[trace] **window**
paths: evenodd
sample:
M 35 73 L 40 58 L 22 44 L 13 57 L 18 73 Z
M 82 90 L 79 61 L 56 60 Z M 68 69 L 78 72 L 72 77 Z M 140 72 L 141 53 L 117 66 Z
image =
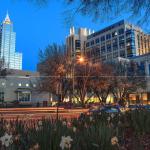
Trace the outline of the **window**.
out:
M 105 36 L 102 36 L 101 38 L 101 42 L 105 41 Z
M 105 46 L 102 46 L 101 49 L 101 53 L 105 53 Z
M 133 56 L 133 53 L 131 48 L 127 48 L 127 56 L 129 57 Z
M 113 49 L 115 52 L 118 48 L 118 45 L 113 45 Z
M 106 56 L 104 55 L 102 55 L 101 58 L 102 61 L 105 61 L 106 60 Z
M 120 36 L 119 38 L 119 42 L 124 41 L 124 36 Z
M 129 42 L 127 42 L 126 45 L 129 46 L 132 44 Z
M 122 28 L 118 30 L 119 35 L 124 34 L 124 28 Z
M 125 51 L 123 50 L 121 51 L 120 52 L 120 57 L 126 58 L 125 57 Z
M 100 48 L 96 48 L 95 51 L 95 56 L 99 57 L 100 53 Z
M 98 37 L 95 41 L 96 45 L 97 44 L 99 43 L 99 39 Z
M 29 87 L 29 84 L 27 82 L 26 87 Z
M 119 43 L 119 45 L 120 49 L 125 48 L 125 44 L 126 43 L 123 42 Z
M 111 34 L 107 34 L 106 37 L 107 40 L 111 39 Z
M 117 38 L 115 38 L 114 40 L 113 38 L 113 43 L 117 43 Z
M 80 49 L 80 40 L 76 40 L 75 43 L 75 47 L 76 49 Z
M 112 37 L 118 36 L 117 35 L 117 31 L 113 31 L 115 32 L 112 32 Z
M 111 52 L 111 44 L 108 44 L 107 47 L 107 52 Z
M 23 85 L 20 83 L 17 85 L 20 87 Z
M 5 82 L 2 82 L 2 86 L 5 86 Z
M 0 102 L 4 102 L 4 92 L 0 91 Z
M 91 43 L 91 45 L 94 45 L 94 40 L 92 40 Z
M 22 91 L 18 93 L 18 100 L 24 102 L 32 100 L 31 99 L 31 93 L 30 92 Z
M 87 42 L 86 45 L 86 47 L 89 47 L 89 42 Z
M 33 84 L 34 89 L 36 86 L 36 84 Z
M 114 52 L 116 53 L 113 53 L 113 58 L 119 57 L 118 56 L 118 52 Z
M 108 60 L 112 59 L 112 54 L 108 54 L 107 57 L 107 59 L 110 59 Z

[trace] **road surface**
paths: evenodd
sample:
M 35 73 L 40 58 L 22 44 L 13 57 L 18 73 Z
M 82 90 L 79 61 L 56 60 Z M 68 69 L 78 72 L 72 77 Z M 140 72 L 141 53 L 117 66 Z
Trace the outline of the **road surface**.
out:
M 39 108 L 0 108 L 0 119 L 3 118 L 5 120 L 13 120 L 18 118 L 20 120 L 35 119 L 50 118 L 54 119 L 57 118 L 57 107 L 41 107 Z M 69 109 L 59 108 L 58 111 L 58 117 L 61 118 L 71 119 L 74 118 L 78 118 L 81 113 L 85 113 L 88 112 L 88 109 Z

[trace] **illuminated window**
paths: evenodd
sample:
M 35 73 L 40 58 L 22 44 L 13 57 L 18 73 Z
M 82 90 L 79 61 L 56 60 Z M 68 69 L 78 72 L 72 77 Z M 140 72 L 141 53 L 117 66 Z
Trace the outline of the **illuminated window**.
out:
M 26 87 L 29 87 L 29 84 L 27 82 Z
M 36 86 L 36 84 L 33 84 L 34 89 Z
M 5 84 L 6 83 L 2 82 L 2 86 L 5 86 Z
M 21 84 L 20 82 L 18 85 L 19 87 L 23 85 Z
M 18 100 L 24 102 L 22 101 L 26 102 L 24 101 L 30 101 L 31 99 L 31 93 L 26 91 L 21 91 L 23 92 L 18 92 Z

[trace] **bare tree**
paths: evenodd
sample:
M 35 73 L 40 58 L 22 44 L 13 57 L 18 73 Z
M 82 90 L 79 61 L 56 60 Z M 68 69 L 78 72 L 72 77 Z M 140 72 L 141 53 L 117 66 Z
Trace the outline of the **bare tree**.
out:
M 144 74 L 141 74 L 141 72 L 140 68 L 137 68 L 137 64 L 133 62 L 129 62 L 128 64 L 120 62 L 114 64 L 114 75 L 112 79 L 111 87 L 111 91 L 114 96 L 115 102 L 117 102 L 121 104 L 122 105 L 124 105 L 124 103 L 127 99 L 129 94 L 133 92 L 135 92 L 140 88 L 145 89 L 146 85 Z
M 65 97 L 69 88 L 69 84 L 67 79 L 66 77 L 67 71 L 68 71 L 65 51 L 65 47 L 62 45 L 60 46 L 56 44 L 52 44 L 54 45 L 49 45 L 45 50 L 45 52 L 40 51 L 40 56 L 39 60 L 40 60 L 38 67 L 38 71 L 39 71 L 41 76 L 40 79 L 40 90 L 45 91 L 46 91 L 53 94 L 59 98 L 62 102 Z
M 79 13 L 83 15 L 89 16 L 93 18 L 95 20 L 99 20 L 103 21 L 106 20 L 115 19 L 117 15 L 118 16 L 121 16 L 119 15 L 127 13 L 133 18 L 135 17 L 137 22 L 140 23 L 148 23 L 150 19 L 150 1 L 148 0 L 65 0 L 66 4 L 72 6 L 72 9 L 67 11 L 69 15 L 69 18 L 73 18 L 74 17 Z
M 100 103 L 106 103 L 107 98 L 110 93 L 111 82 L 112 70 L 111 66 L 103 63 L 102 65 L 101 63 L 101 70 L 97 71 L 97 75 L 96 73 L 95 76 L 92 80 L 91 83 L 92 89 L 95 94 L 98 98 Z
M 93 64 L 89 62 L 86 61 L 79 64 L 80 63 L 78 63 L 75 68 L 76 72 L 75 70 L 75 91 L 76 91 L 75 95 L 76 97 L 83 107 L 88 103 L 90 99 L 94 94 L 92 88 L 92 81 L 94 77 L 95 79 L 95 75 L 99 70 L 100 72 L 101 67 L 100 63 L 99 65 L 97 64 Z
M 141 24 L 141 25 L 149 23 L 150 19 L 150 1 L 148 0 L 60 0 L 58 2 L 65 6 L 65 10 L 64 13 L 66 17 L 65 16 L 65 21 L 68 23 L 73 20 L 76 16 L 78 14 L 88 16 L 94 20 L 102 20 L 100 21 L 108 20 L 106 21 L 114 19 L 119 16 L 121 15 L 128 14 L 133 18 L 135 18 L 137 22 Z M 26 1 L 31 2 L 36 5 L 42 7 L 40 6 L 44 6 L 51 2 L 50 0 L 28 0 Z M 67 6 L 69 7 L 67 9 L 66 5 Z M 150 26 L 145 26 L 148 27 Z

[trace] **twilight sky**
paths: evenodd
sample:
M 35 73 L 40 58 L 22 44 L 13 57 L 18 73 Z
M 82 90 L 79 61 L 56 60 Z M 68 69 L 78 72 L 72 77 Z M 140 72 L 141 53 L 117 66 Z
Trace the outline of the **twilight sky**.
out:
M 7 10 L 8 10 L 10 17 L 10 18 L 14 25 L 14 30 L 16 33 L 16 51 L 22 52 L 23 54 L 23 70 L 30 70 L 35 71 L 38 60 L 38 53 L 39 49 L 44 49 L 48 44 L 57 43 L 61 44 L 61 43 L 65 42 L 65 37 L 68 35 L 69 31 L 69 26 L 64 25 L 63 17 L 64 19 L 63 12 L 64 12 L 66 7 L 59 1 L 60 2 L 52 2 L 47 6 L 40 8 L 39 7 L 27 2 L 19 0 L 1 0 L 0 3 L 0 23 L 5 18 Z M 92 22 L 92 18 L 83 16 L 77 15 L 74 24 L 74 26 L 78 28 L 79 27 L 86 27 L 92 29 L 96 31 L 104 27 L 122 19 L 126 19 L 128 15 L 123 15 L 119 17 L 112 21 L 104 22 L 96 21 L 98 22 Z

